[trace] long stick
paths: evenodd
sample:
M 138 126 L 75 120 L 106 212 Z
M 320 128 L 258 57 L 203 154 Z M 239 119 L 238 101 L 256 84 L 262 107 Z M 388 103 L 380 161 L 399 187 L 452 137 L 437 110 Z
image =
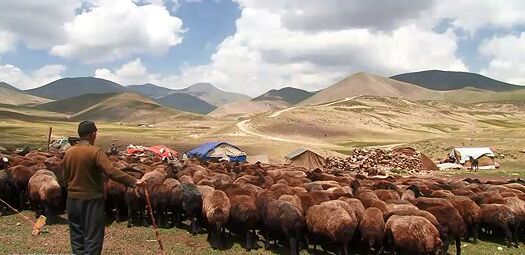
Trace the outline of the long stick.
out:
M 47 147 L 47 152 L 51 151 L 50 150 L 51 137 L 52 131 L 52 127 L 50 127 L 49 130 L 48 138 Z
M 153 227 L 159 246 L 161 253 L 165 255 L 164 250 L 160 237 L 157 227 L 156 222 L 154 217 L 153 212 L 151 205 L 149 193 L 147 189 L 148 188 L 144 188 L 145 191 L 148 208 Z
M 5 205 L 15 212 L 20 215 L 26 220 L 34 227 L 36 223 L 33 221 L 28 217 L 24 215 L 10 205 L 6 202 L 4 200 L 0 199 L 0 202 L 4 203 Z

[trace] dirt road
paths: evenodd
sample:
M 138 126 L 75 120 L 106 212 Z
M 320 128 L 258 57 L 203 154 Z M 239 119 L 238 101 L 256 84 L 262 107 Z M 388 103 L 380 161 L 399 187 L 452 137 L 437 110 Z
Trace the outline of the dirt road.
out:
M 276 141 L 292 143 L 296 143 L 305 145 L 314 146 L 333 147 L 336 145 L 325 143 L 318 143 L 301 140 L 288 139 L 274 136 L 267 135 L 260 133 L 253 129 L 251 122 L 250 124 L 251 119 L 247 119 L 239 122 L 236 124 L 239 129 L 243 132 L 249 135 L 255 136 L 263 139 Z

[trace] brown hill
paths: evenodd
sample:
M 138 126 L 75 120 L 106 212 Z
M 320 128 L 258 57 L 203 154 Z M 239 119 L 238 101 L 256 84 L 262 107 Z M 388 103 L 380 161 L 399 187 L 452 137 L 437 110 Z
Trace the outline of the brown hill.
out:
M 0 87 L 0 97 L 3 104 L 16 105 L 32 105 L 50 102 L 51 100 L 35 96 L 30 95 L 20 92 L 3 87 Z
M 205 117 L 164 107 L 145 97 L 131 93 L 123 93 L 109 98 L 77 113 L 70 117 L 71 119 L 80 120 L 86 119 L 107 121 L 130 122 L 134 122 L 155 123 L 165 121 L 169 119 L 175 119 L 179 120 L 184 119 L 192 120 L 203 119 Z
M 356 73 L 324 89 L 300 103 L 300 105 L 314 105 L 323 104 L 340 100 L 350 97 L 364 95 L 398 97 L 416 100 L 429 99 L 438 99 L 441 97 L 441 93 L 415 85 L 398 81 L 388 78 L 366 73 Z
M 419 140 L 442 136 L 452 136 L 460 132 L 472 136 L 473 132 L 478 133 L 500 128 L 525 128 L 525 104 L 519 101 L 492 102 L 471 104 L 442 101 L 427 101 L 411 100 L 395 97 L 360 96 L 350 100 L 342 101 L 331 104 L 299 106 L 283 112 L 277 116 L 259 115 L 252 118 L 250 122 L 251 128 L 265 135 L 269 136 L 293 138 L 298 141 L 303 141 L 309 139 L 317 139 L 317 141 L 330 142 L 345 146 L 372 146 Z
M 90 93 L 65 99 L 51 102 L 35 106 L 34 108 L 42 110 L 68 114 L 74 114 L 92 106 L 105 100 L 109 98 L 117 95 L 117 93 L 111 93 L 97 94 Z

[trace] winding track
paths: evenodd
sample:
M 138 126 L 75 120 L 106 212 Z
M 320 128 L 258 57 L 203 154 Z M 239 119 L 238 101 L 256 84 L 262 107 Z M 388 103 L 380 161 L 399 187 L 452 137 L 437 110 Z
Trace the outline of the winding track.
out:
M 237 123 L 236 124 L 239 129 L 243 132 L 249 135 L 255 136 L 263 139 L 283 142 L 296 143 L 309 145 L 314 146 L 328 146 L 332 147 L 337 145 L 326 143 L 305 142 L 307 141 L 301 140 L 287 139 L 279 137 L 267 135 L 260 133 L 253 129 L 252 125 L 250 123 L 252 119 L 246 119 L 248 120 L 243 120 Z M 344 99 L 336 101 L 321 105 L 319 106 L 330 106 L 339 103 L 349 101 L 360 96 L 354 96 L 352 97 L 347 97 Z M 270 118 L 274 118 L 287 111 L 293 110 L 298 106 L 294 106 L 275 112 L 268 116 Z

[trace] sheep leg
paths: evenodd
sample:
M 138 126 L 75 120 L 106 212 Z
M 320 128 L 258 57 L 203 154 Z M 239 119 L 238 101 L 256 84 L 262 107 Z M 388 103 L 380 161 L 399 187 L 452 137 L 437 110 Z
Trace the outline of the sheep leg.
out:
M 151 226 L 150 225 L 150 220 L 148 216 L 149 215 L 147 211 L 145 210 L 148 210 L 147 207 L 143 207 L 140 211 L 140 218 L 141 218 L 143 222 L 142 221 L 142 226 L 147 227 Z
M 219 248 L 222 249 L 226 247 L 225 243 L 224 234 L 224 227 L 220 227 L 219 229 L 218 227 L 217 233 L 217 237 L 219 244 Z
M 297 245 L 296 241 L 294 237 L 289 237 L 290 254 L 292 255 L 296 255 L 298 254 L 297 251 Z
M 25 207 L 25 193 L 23 189 L 19 189 L 20 193 L 19 191 L 18 203 L 19 207 L 19 211 L 23 211 Z
M 456 255 L 460 255 L 461 253 L 461 239 L 459 236 L 458 239 L 457 237 L 455 241 L 456 251 Z
M 342 255 L 348 255 L 348 243 L 344 242 L 342 245 L 342 247 L 340 247 L 340 251 Z
M 269 234 L 267 230 L 265 230 L 264 229 L 263 234 L 265 241 L 265 249 L 268 250 L 269 250 L 271 245 L 270 244 Z
M 476 225 L 472 226 L 472 231 L 473 241 L 476 245 L 478 242 L 479 226 L 479 224 L 474 224 Z
M 196 223 L 196 218 L 193 216 L 191 216 L 191 229 L 192 233 L 191 234 L 195 236 L 198 232 L 199 231 L 197 221 Z
M 376 254 L 383 254 L 384 253 L 384 249 L 383 245 L 380 245 L 380 246 Z
M 514 232 L 513 236 L 515 245 L 514 244 L 515 248 L 518 248 L 519 246 L 519 239 L 518 241 L 519 237 L 518 232 L 520 223 L 518 222 L 517 222 L 514 227 Z
M 248 252 L 252 250 L 253 248 L 253 241 L 252 236 L 249 230 L 243 232 L 245 232 L 246 243 L 246 247 L 245 247 Z
M 513 239 L 511 231 L 509 230 L 509 226 L 506 224 L 502 226 L 503 230 L 505 234 L 505 243 L 508 248 L 510 248 Z
M 129 204 L 128 207 L 128 218 L 127 216 L 128 220 L 127 227 L 129 228 L 133 226 L 133 222 L 132 224 L 133 218 L 132 210 Z
M 157 210 L 154 211 L 154 213 L 155 217 L 158 222 L 157 222 L 159 227 L 162 228 L 163 226 L 162 215 L 161 211 L 157 209 Z

